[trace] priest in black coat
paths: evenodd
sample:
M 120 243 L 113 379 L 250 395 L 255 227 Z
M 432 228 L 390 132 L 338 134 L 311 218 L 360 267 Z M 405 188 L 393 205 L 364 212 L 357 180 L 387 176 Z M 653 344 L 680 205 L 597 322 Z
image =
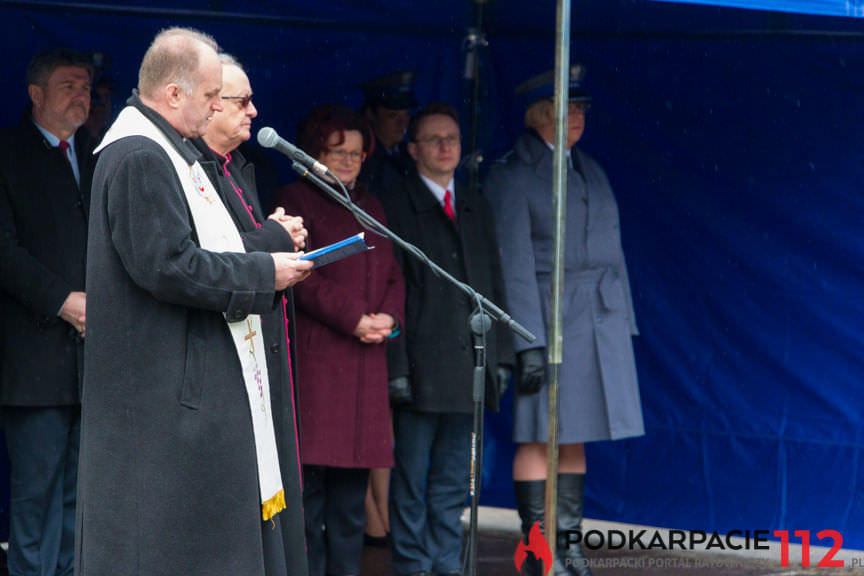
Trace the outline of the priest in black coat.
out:
M 291 253 L 247 252 L 229 211 L 199 162 L 201 155 L 190 140 L 205 134 L 212 116 L 222 110 L 222 69 L 215 41 L 197 31 L 178 28 L 161 31 L 145 55 L 140 68 L 138 91 L 104 137 L 94 177 L 88 255 L 88 294 L 94 304 L 88 316 L 87 366 L 84 383 L 75 566 L 77 576 L 235 575 L 287 576 L 281 514 L 298 514 L 285 509 L 292 487 L 283 485 L 277 454 L 284 439 L 277 436 L 269 389 L 266 350 L 261 320 L 283 304 L 279 292 L 308 276 L 312 264 Z

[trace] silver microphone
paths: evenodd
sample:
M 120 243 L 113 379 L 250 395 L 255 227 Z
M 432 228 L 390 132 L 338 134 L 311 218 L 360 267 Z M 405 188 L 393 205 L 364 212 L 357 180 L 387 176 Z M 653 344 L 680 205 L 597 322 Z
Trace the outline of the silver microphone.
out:
M 321 176 L 329 176 L 334 177 L 326 166 L 310 156 L 302 150 L 279 136 L 277 132 L 271 127 L 262 127 L 257 134 L 257 140 L 260 145 L 266 148 L 273 148 L 299 163 L 309 168 L 314 172 Z

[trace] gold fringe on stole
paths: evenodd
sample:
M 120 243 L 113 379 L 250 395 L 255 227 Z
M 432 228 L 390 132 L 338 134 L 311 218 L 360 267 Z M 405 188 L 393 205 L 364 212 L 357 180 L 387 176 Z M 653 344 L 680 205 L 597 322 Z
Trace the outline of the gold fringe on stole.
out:
M 279 490 L 273 497 L 262 503 L 262 517 L 264 521 L 269 520 L 279 512 L 286 508 L 284 490 Z

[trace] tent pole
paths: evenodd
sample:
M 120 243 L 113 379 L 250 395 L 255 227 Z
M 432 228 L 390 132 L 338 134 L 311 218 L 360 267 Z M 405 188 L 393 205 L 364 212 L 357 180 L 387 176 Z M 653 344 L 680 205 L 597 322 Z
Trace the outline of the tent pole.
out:
M 483 428 L 486 366 L 485 341 L 485 332 L 489 328 L 483 325 L 482 318 L 476 318 L 473 314 L 471 323 L 475 354 L 475 364 L 473 394 L 474 398 L 474 408 L 470 472 L 470 510 L 469 531 L 462 572 L 466 576 L 478 576 L 478 514 L 480 490 L 482 485 L 483 439 Z M 479 190 L 479 164 L 482 160 L 478 147 L 480 83 L 479 68 L 480 48 L 487 45 L 483 26 L 484 6 L 487 0 L 474 0 L 476 20 L 475 28 L 469 29 L 465 44 L 467 53 L 464 78 L 472 82 L 470 106 L 471 115 L 469 141 L 469 153 L 466 163 L 469 188 L 473 191 Z
M 545 500 L 545 535 L 554 556 L 558 554 L 557 539 L 557 486 L 559 462 L 558 448 L 559 394 L 559 378 L 562 359 L 562 328 L 563 316 L 561 302 L 564 281 L 566 204 L 566 193 L 567 177 L 566 170 L 568 93 L 569 81 L 569 60 L 571 5 L 570 0 L 557 0 L 557 13 L 555 72 L 555 146 L 553 164 L 553 205 L 555 228 L 551 296 L 551 309 L 548 339 L 548 356 L 550 371 L 547 452 L 547 476 Z
M 468 178 L 468 185 L 471 190 L 477 190 L 479 186 L 479 164 L 483 160 L 481 152 L 478 148 L 479 130 L 479 114 L 481 87 L 480 70 L 480 56 L 481 48 L 488 46 L 484 26 L 484 6 L 488 0 L 474 0 L 475 12 L 475 27 L 469 29 L 465 42 L 466 56 L 466 64 L 463 77 L 471 82 L 470 113 L 470 125 L 468 155 L 465 160 Z

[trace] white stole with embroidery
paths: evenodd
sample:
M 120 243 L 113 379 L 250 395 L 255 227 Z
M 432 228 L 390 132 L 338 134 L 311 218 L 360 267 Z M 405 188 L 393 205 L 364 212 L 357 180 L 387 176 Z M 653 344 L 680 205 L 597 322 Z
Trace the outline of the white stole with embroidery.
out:
M 203 170 L 197 161 L 190 167 L 161 131 L 135 107 L 129 106 L 122 111 L 94 153 L 116 141 L 129 136 L 144 136 L 156 142 L 169 156 L 183 188 L 201 248 L 214 252 L 246 252 L 241 237 L 228 211 Z M 279 466 L 270 398 L 268 376 L 260 316 L 250 314 L 244 321 L 227 322 L 241 366 L 252 420 L 257 460 L 259 485 L 262 505 L 262 519 L 267 520 L 286 507 Z

